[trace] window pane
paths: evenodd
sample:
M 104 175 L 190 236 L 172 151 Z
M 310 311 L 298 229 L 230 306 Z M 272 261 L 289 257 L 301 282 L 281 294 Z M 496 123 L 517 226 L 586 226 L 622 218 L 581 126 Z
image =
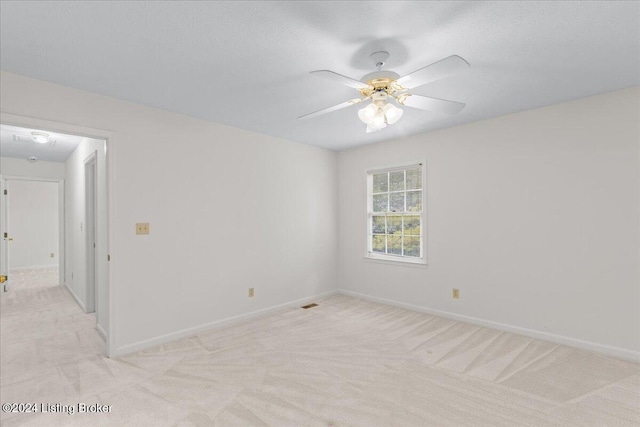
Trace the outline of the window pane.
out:
M 398 235 L 392 235 L 388 236 L 388 246 L 387 253 L 401 255 L 402 253 L 402 236 Z
M 390 191 L 400 191 L 405 189 L 404 186 L 404 171 L 399 171 L 395 172 L 391 172 L 390 175 Z
M 410 237 L 404 236 L 404 256 L 420 257 L 420 237 Z
M 422 212 L 422 202 L 421 198 L 422 194 L 422 191 L 409 191 L 405 194 L 407 194 L 407 212 Z
M 404 212 L 404 198 L 405 194 L 406 193 L 403 192 L 399 193 L 391 193 L 390 196 L 390 211 L 393 212 Z
M 408 235 L 420 236 L 421 227 L 420 226 L 420 216 L 416 216 L 410 215 L 412 216 L 404 216 L 404 227 L 403 234 Z
M 423 201 L 423 174 L 423 166 L 412 166 L 408 169 L 385 172 L 381 171 L 370 173 L 368 203 L 372 210 L 369 213 L 369 240 L 372 257 L 377 258 L 385 258 L 384 254 L 390 255 L 385 259 L 402 261 L 402 257 L 415 258 L 420 258 L 423 243 Z M 417 260 L 405 259 L 403 261 L 416 262 Z
M 414 169 L 412 170 L 407 170 L 406 172 L 407 190 L 416 189 L 421 189 L 422 185 L 422 178 L 421 169 Z
M 375 234 L 385 234 L 385 217 L 383 216 L 373 216 L 372 219 L 372 233 Z
M 386 192 L 388 191 L 388 176 L 387 172 L 382 174 L 374 174 L 373 177 L 373 193 Z
M 385 240 L 386 236 L 384 235 L 373 235 L 372 238 L 372 251 L 375 252 L 380 252 L 385 253 Z
M 376 212 L 387 212 L 388 208 L 388 194 L 380 194 L 378 195 L 373 195 L 373 211 Z
M 402 228 L 402 216 L 388 216 L 387 219 L 387 234 L 401 234 Z

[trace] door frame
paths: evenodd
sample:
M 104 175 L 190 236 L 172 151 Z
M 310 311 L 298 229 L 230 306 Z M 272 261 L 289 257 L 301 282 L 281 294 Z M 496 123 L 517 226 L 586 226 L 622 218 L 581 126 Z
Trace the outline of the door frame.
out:
M 9 270 L 9 255 L 8 253 L 9 237 L 7 233 L 8 215 L 8 197 L 4 196 L 4 191 L 6 188 L 6 181 L 0 174 L 0 191 L 3 191 L 0 195 L 0 232 L 4 234 L 0 236 L 1 240 L 0 247 L 0 275 L 3 275 L 6 280 L 5 282 L 0 283 L 0 298 L 2 298 L 5 292 L 6 287 L 9 283 L 10 279 Z
M 96 290 L 96 253 L 96 238 L 97 212 L 97 153 L 94 149 L 84 160 L 84 169 L 85 213 L 84 217 L 85 229 L 85 246 L 87 254 L 85 259 L 86 267 L 86 293 L 87 297 L 86 304 L 86 313 L 97 311 L 99 305 L 97 301 L 99 294 Z
M 108 254 L 108 259 L 106 273 L 101 279 L 105 285 L 108 297 L 107 304 L 108 322 L 108 331 L 106 331 L 106 356 L 115 357 L 117 350 L 117 326 L 115 304 L 117 292 L 116 286 L 117 282 L 117 257 L 112 256 L 117 253 L 116 234 L 117 225 L 115 187 L 116 189 L 116 155 L 117 151 L 116 133 L 111 131 L 25 116 L 16 115 L 6 112 L 0 112 L 0 123 L 8 125 L 44 129 L 51 131 L 99 139 L 105 141 L 105 155 L 106 163 L 105 167 L 106 181 L 106 213 L 107 241 L 101 243 L 104 247 L 104 253 Z
M 58 244 L 59 284 L 64 284 L 66 275 L 65 266 L 66 268 L 65 223 L 65 180 L 61 178 L 35 177 L 28 176 L 0 175 L 0 178 L 4 181 L 6 186 L 7 181 L 26 181 L 49 182 L 53 182 L 58 184 L 58 213 L 59 217 L 58 232 Z M 11 238 L 10 225 L 10 219 L 7 204 L 4 208 L 8 210 L 5 215 L 5 220 L 6 228 L 3 232 L 7 232 Z M 5 266 L 10 280 L 10 258 L 8 264 L 9 265 Z M 9 185 L 9 195 L 12 193 Z M 9 259 L 9 253 L 5 256 Z

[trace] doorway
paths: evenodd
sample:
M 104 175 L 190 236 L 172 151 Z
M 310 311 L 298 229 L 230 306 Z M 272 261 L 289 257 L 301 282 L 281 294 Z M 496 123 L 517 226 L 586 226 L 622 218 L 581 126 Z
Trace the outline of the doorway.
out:
M 1 254 L 2 274 L 2 293 L 18 289 L 59 286 L 64 280 L 64 181 L 37 177 L 1 176 L 0 228 L 2 235 Z
M 59 262 L 60 275 L 58 291 L 67 296 L 72 304 L 77 304 L 84 313 L 90 313 L 95 322 L 95 329 L 106 342 L 106 353 L 110 356 L 114 348 L 113 344 L 111 306 L 112 293 L 109 284 L 109 239 L 107 138 L 111 138 L 111 133 L 87 128 L 6 114 L 3 113 L 0 128 L 1 157 L 3 178 L 21 178 L 30 174 L 38 179 L 52 175 L 60 176 L 60 248 L 55 255 Z M 9 291 L 3 296 L 9 301 L 19 297 L 11 295 L 12 281 L 8 268 L 11 264 L 11 253 L 9 245 L 17 240 L 10 241 L 12 231 L 6 227 L 6 215 L 2 214 L 0 219 L 1 233 L 7 232 L 7 239 L 2 239 L 0 259 L 0 275 L 8 277 Z M 47 143 L 35 140 L 40 135 L 46 135 Z M 11 182 L 3 179 L 1 184 L 11 186 Z M 0 213 L 5 212 L 4 196 Z

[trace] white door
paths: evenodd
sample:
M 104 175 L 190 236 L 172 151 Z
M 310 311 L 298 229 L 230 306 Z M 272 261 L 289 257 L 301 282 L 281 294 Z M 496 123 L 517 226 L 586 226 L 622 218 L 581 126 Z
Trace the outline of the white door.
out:
M 7 181 L 0 176 L 0 235 L 2 239 L 0 246 L 0 297 L 2 297 L 4 293 L 8 288 L 9 280 L 9 246 L 10 238 L 8 234 L 8 206 L 7 185 Z

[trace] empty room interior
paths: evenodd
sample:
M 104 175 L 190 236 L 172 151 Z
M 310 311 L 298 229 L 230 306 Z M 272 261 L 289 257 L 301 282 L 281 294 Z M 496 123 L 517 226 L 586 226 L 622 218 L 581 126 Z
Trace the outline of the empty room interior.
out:
M 0 5 L 0 393 L 1 426 L 640 426 L 640 1 L 417 2 L 389 1 L 34 2 L 1 0 Z

